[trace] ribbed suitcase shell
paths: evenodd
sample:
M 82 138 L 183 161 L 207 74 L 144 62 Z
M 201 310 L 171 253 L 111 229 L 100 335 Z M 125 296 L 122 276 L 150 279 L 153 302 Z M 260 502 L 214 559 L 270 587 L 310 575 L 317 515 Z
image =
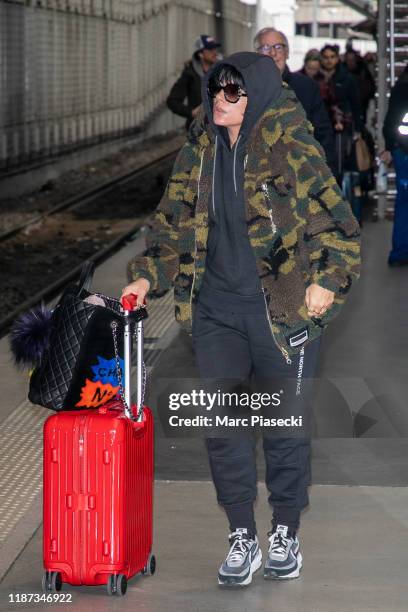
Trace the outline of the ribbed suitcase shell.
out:
M 106 584 L 109 574 L 125 574 L 128 579 L 145 568 L 152 545 L 153 453 L 153 421 L 151 411 L 145 407 L 143 422 L 137 423 L 125 417 L 121 403 L 113 401 L 100 409 L 64 412 L 49 417 L 44 425 L 44 482 L 43 509 L 44 517 L 43 550 L 44 568 L 48 571 L 59 571 L 63 581 L 75 585 L 89 585 Z

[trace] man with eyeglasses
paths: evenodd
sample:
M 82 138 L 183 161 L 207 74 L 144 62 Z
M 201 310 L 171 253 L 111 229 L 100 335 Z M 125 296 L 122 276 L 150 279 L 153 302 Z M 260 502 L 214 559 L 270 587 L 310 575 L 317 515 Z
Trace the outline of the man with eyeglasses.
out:
M 202 34 L 196 40 L 194 45 L 195 49 L 192 57 L 185 65 L 181 75 L 172 88 L 167 99 L 167 106 L 173 113 L 186 118 L 185 126 L 187 129 L 199 111 L 201 103 L 201 81 L 203 77 L 208 71 L 219 59 L 219 49 L 222 45 L 206 34 Z
M 208 385 L 240 384 L 254 375 L 258 389 L 285 390 L 282 406 L 272 408 L 271 416 L 300 414 L 307 403 L 317 361 L 321 332 L 338 312 L 359 272 L 359 227 L 324 160 L 322 148 L 313 137 L 303 109 L 290 89 L 282 86 L 282 77 L 272 58 L 254 52 L 235 53 L 212 68 L 202 82 L 203 109 L 190 128 L 187 141 L 178 156 L 163 197 L 149 225 L 151 229 L 146 238 L 147 250 L 129 262 L 128 273 L 132 281 L 122 292 L 137 294 L 139 306 L 147 293 L 159 297 L 173 286 L 176 319 L 192 335 L 194 352 L 201 378 Z M 204 434 L 218 502 L 226 512 L 230 530 L 229 551 L 218 572 L 218 584 L 227 587 L 242 587 L 251 584 L 253 574 L 263 565 L 254 513 L 257 490 L 255 439 L 247 429 L 235 437 L 232 430 Z M 262 429 L 269 501 L 273 509 L 263 573 L 266 579 L 284 580 L 298 577 L 302 566 L 298 531 L 301 511 L 307 505 L 310 480 L 310 443 L 307 433 L 287 426 L 284 430 Z M 252 411 L 237 402 L 232 407 L 232 414 Z
M 289 47 L 288 40 L 284 33 L 269 26 L 260 30 L 254 38 L 254 47 L 257 52 L 272 57 L 282 75 L 282 79 L 294 90 L 306 113 L 307 118 L 313 125 L 315 138 L 320 142 L 325 152 L 327 162 L 333 173 L 336 174 L 336 161 L 333 130 L 326 108 L 321 96 L 318 84 L 306 75 L 290 71 L 287 62 L 289 55 Z

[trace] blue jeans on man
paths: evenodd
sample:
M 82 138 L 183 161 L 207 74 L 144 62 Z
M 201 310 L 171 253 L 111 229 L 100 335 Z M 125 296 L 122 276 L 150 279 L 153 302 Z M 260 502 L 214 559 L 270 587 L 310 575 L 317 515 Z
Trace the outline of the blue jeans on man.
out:
M 408 263 L 408 153 L 397 147 L 392 152 L 394 166 L 396 174 L 396 187 L 397 191 L 395 203 L 393 232 L 392 237 L 392 248 L 387 262 L 391 265 L 396 265 L 404 263 Z

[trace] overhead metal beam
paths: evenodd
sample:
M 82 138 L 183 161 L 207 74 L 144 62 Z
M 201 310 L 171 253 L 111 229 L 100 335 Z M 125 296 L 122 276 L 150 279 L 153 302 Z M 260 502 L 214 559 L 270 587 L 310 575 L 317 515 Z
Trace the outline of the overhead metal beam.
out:
M 372 10 L 372 4 L 366 0 L 340 0 L 342 4 L 343 4 L 355 10 L 363 15 L 367 17 L 376 18 L 376 12 Z M 381 2 L 385 0 L 377 0 Z

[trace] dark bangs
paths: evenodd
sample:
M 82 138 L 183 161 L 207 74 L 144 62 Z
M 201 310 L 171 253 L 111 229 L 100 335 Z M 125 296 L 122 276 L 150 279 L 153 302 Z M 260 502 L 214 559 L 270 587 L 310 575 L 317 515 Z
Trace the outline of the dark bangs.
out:
M 217 87 L 216 88 L 223 86 L 227 84 L 235 84 L 239 86 L 241 90 L 246 93 L 244 80 L 242 75 L 236 68 L 231 65 L 227 64 L 222 64 L 215 68 L 209 80 L 209 88 Z

